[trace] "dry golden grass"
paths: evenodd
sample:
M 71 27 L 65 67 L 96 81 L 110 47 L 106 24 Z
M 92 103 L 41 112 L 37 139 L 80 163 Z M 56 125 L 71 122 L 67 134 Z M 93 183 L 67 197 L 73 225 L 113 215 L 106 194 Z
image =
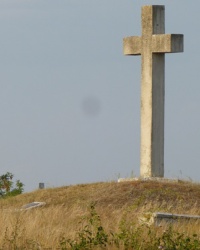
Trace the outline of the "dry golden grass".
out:
M 0 200 L 0 210 L 1 208 L 0 219 L 1 223 L 0 246 L 1 247 L 6 238 L 12 238 L 16 233 L 19 240 L 23 241 L 29 239 L 40 243 L 44 247 L 54 249 L 61 236 L 73 237 L 81 226 L 80 222 L 83 217 L 88 215 L 88 208 L 92 202 L 95 202 L 96 211 L 100 216 L 102 224 L 106 231 L 111 231 L 115 232 L 118 230 L 120 221 L 124 220 L 131 221 L 138 223 L 138 218 L 144 214 L 150 212 L 163 212 L 200 215 L 200 184 L 196 184 L 189 182 L 168 183 L 147 181 L 145 182 L 137 181 L 133 182 L 115 183 L 117 182 L 88 184 L 40 190 L 10 198 Z M 23 211 L 17 210 L 23 205 L 35 201 L 47 202 L 44 207 Z M 198 223 L 193 223 L 193 225 L 189 224 L 185 224 L 181 229 L 190 234 L 195 232 L 200 235 L 200 227 Z M 180 225 L 177 225 L 177 230 L 180 230 Z

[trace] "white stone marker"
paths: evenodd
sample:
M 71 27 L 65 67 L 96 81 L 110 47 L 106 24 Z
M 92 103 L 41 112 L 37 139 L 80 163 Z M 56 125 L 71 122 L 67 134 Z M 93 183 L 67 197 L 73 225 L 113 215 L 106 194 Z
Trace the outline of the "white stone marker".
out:
M 20 210 L 28 210 L 34 208 L 40 207 L 46 205 L 46 203 L 44 202 L 31 202 L 33 203 L 29 203 L 27 204 L 22 206 Z
M 124 55 L 141 55 L 142 57 L 141 93 L 141 151 L 140 174 L 141 177 L 164 177 L 164 94 L 165 64 L 165 53 L 183 52 L 183 35 L 165 34 L 165 6 L 153 5 L 155 6 L 142 6 L 142 37 L 135 36 L 123 38 Z
M 154 212 L 150 220 L 150 224 L 154 223 L 156 227 L 157 226 L 161 226 L 163 222 L 166 223 L 172 223 L 179 222 L 188 221 L 192 222 L 197 221 L 199 222 L 200 220 L 200 216 L 196 215 L 192 215 L 178 214 L 164 213 L 158 212 Z

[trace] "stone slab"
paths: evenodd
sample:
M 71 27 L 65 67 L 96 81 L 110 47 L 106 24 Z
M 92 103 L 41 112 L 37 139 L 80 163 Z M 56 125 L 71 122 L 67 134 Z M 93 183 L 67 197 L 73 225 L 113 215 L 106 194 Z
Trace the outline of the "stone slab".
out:
M 40 207 L 46 205 L 46 203 L 44 202 L 31 202 L 33 203 L 29 203 L 22 206 L 20 210 L 27 210 Z
M 166 223 L 172 223 L 188 221 L 197 221 L 197 219 L 200 223 L 200 216 L 196 215 L 190 215 L 180 214 L 164 213 L 160 212 L 156 212 L 152 214 L 151 222 L 156 226 L 160 226 L 163 222 Z

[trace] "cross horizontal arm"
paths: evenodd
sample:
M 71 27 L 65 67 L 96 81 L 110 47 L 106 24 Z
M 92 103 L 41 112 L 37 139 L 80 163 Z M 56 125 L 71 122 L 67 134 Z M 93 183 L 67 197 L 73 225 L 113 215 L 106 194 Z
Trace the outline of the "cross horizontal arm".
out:
M 141 46 L 142 45 L 141 42 L 141 37 L 135 36 L 130 36 L 132 37 L 127 37 L 123 39 L 123 46 L 124 54 L 127 55 L 140 55 L 142 53 Z
M 124 54 L 127 55 L 138 55 L 142 54 L 144 49 L 145 49 L 145 43 L 146 39 L 149 39 L 148 50 L 153 53 L 170 53 L 183 52 L 183 35 L 179 34 L 155 34 L 150 37 L 142 36 L 143 37 L 135 36 L 127 37 L 123 39 L 123 46 Z
M 183 52 L 183 35 L 177 34 L 163 34 L 159 35 L 152 35 L 152 52 L 155 53 L 170 53 Z

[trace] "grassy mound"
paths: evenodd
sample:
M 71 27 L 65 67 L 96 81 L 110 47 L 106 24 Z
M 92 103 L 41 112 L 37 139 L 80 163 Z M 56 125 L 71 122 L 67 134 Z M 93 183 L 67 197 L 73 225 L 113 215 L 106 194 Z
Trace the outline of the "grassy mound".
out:
M 39 190 L 14 197 L 0 200 L 0 207 L 1 211 L 0 216 L 1 225 L 0 244 L 0 249 L 6 250 L 19 249 L 80 249 L 185 249 L 200 249 L 200 224 L 197 222 L 180 224 L 179 222 L 171 228 L 168 225 L 157 228 L 154 226 L 142 225 L 140 219 L 146 214 L 152 213 L 157 211 L 162 212 L 200 215 L 200 184 L 196 184 L 189 182 L 167 183 L 164 182 L 140 181 L 133 182 L 115 183 L 116 182 L 90 184 L 71 186 L 49 189 Z M 23 205 L 35 201 L 47 202 L 44 207 L 24 211 L 18 210 Z

